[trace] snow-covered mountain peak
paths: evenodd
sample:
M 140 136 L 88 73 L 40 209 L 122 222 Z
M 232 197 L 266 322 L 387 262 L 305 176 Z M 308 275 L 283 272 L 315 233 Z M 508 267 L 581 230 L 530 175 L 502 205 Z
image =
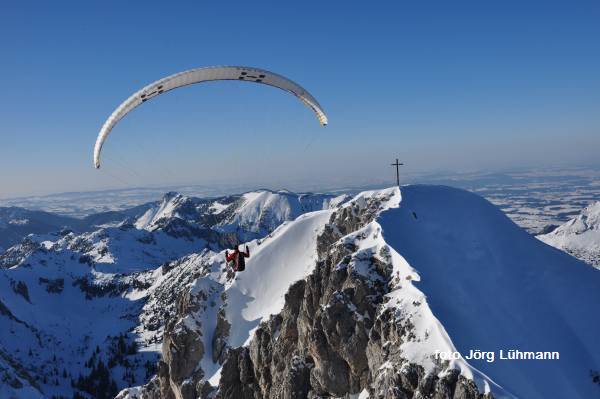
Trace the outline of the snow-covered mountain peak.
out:
M 137 229 L 152 229 L 156 227 L 157 223 L 161 220 L 173 218 L 179 218 L 184 219 L 189 213 L 195 209 L 193 202 L 190 198 L 174 192 L 169 192 L 157 203 L 150 206 L 146 212 L 136 220 L 134 224 Z
M 600 230 L 600 200 L 583 209 L 579 215 L 559 227 L 549 234 L 558 235 L 581 234 L 590 230 Z
M 242 237 L 247 240 L 268 234 L 285 221 L 290 221 L 305 213 L 330 208 L 331 204 L 339 205 L 347 198 L 323 194 L 314 194 L 310 193 L 296 194 L 286 191 L 259 190 L 243 194 L 228 210 L 228 217 L 219 224 L 220 231 L 229 232 L 241 230 L 247 232 Z
M 185 224 L 199 228 L 212 228 L 224 233 L 234 233 L 239 234 L 241 239 L 246 240 L 263 236 L 271 232 L 283 222 L 292 220 L 304 213 L 317 210 L 326 209 L 344 202 L 348 197 L 322 194 L 297 194 L 287 191 L 258 190 L 242 194 L 210 199 L 201 199 L 184 196 L 176 193 L 169 193 L 164 196 L 161 201 L 151 205 L 134 223 L 136 228 L 152 231 L 163 229 L 169 225 L 175 224 L 179 226 Z
M 600 269 L 600 200 L 583 209 L 579 215 L 560 226 L 553 231 L 547 234 L 536 236 L 542 241 L 549 245 L 553 246 L 566 252 Z
M 397 187 L 393 187 L 385 189 L 364 191 L 358 194 L 346 202 L 336 204 L 336 206 L 341 205 L 342 208 L 352 207 L 353 208 L 360 211 L 367 209 L 374 211 L 382 211 L 390 208 L 394 208 L 398 206 L 401 200 L 401 190 Z M 342 196 L 338 198 L 349 198 L 346 196 Z

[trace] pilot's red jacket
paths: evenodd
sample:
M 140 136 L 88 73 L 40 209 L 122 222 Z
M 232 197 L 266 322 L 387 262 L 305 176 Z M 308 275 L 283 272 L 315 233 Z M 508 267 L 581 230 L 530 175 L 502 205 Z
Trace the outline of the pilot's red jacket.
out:
M 245 258 L 251 257 L 248 246 L 246 246 L 246 252 L 240 252 L 237 248 L 231 253 L 226 252 L 226 258 L 227 262 L 234 261 L 234 271 L 243 271 L 245 268 Z

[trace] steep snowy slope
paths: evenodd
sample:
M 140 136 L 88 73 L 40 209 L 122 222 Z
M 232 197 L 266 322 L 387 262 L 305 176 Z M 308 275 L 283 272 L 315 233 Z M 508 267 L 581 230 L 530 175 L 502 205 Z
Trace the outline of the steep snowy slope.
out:
M 226 309 L 227 318 L 231 326 L 232 334 L 229 339 L 229 344 L 234 347 L 242 345 L 250 338 L 250 330 L 258 325 L 262 321 L 267 320 L 270 315 L 279 313 L 284 305 L 284 296 L 290 286 L 295 282 L 304 278 L 311 272 L 317 258 L 317 237 L 328 221 L 333 211 L 327 210 L 304 215 L 293 222 L 285 225 L 276 230 L 271 238 L 267 240 L 260 246 L 253 242 L 250 247 L 252 256 L 246 264 L 250 273 L 241 274 L 226 290 L 228 298 Z
M 593 383 L 590 372 L 600 368 L 600 319 L 595 316 L 600 302 L 600 273 L 571 257 L 543 244 L 519 228 L 490 203 L 471 193 L 449 188 L 421 186 L 403 187 L 400 207 L 383 212 L 380 218 L 384 238 L 419 274 L 420 280 L 416 285 L 426 296 L 434 315 L 439 319 L 458 350 L 466 356 L 470 350 L 493 351 L 496 355 L 495 361 L 475 360 L 468 362 L 520 398 L 591 398 L 600 395 L 600 387 Z M 498 360 L 499 350 L 506 352 L 513 349 L 523 351 L 558 351 L 561 360 Z
M 570 220 L 553 231 L 547 234 L 538 236 L 539 239 L 547 244 L 562 250 L 600 269 L 600 201 L 590 205 L 583 210 L 580 215 Z

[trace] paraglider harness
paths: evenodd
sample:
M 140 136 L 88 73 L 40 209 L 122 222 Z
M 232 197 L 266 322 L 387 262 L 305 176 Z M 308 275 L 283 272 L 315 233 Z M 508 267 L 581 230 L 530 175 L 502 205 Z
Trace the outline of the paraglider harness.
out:
M 231 254 L 227 250 L 225 253 L 228 269 L 232 270 L 235 272 L 240 272 L 245 270 L 245 258 L 251 257 L 248 246 L 245 247 L 246 251 L 241 253 L 237 247 Z

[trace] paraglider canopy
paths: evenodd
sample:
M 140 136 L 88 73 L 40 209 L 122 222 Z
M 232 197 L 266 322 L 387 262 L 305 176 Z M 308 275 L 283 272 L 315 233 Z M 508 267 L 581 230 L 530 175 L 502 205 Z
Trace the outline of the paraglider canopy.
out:
M 189 85 L 208 81 L 231 80 L 236 80 L 267 85 L 279 88 L 292 94 L 299 99 L 315 113 L 322 126 L 327 125 L 327 118 L 317 100 L 301 86 L 282 76 L 262 69 L 240 66 L 221 66 L 217 67 L 207 67 L 188 70 L 163 78 L 148 85 L 132 95 L 120 105 L 114 111 L 104 123 L 97 138 L 94 150 L 94 167 L 99 169 L 101 152 L 105 141 L 116 124 L 132 110 L 141 104 L 170 90 Z

